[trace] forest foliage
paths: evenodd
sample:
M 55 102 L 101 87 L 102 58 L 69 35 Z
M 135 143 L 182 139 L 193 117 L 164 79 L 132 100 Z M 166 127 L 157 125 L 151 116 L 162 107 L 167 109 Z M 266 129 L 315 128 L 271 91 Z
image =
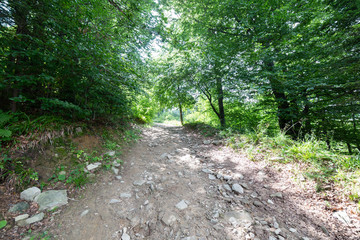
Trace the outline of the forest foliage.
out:
M 333 140 L 346 143 L 351 153 L 354 147 L 360 150 L 359 114 L 360 34 L 360 4 L 356 1 L 273 1 L 269 0 L 257 1 L 230 0 L 212 1 L 190 1 L 167 0 L 163 2 L 172 20 L 167 26 L 168 38 L 167 49 L 160 58 L 159 68 L 166 71 L 158 79 L 158 92 L 163 93 L 165 85 L 171 80 L 171 87 L 165 88 L 171 98 L 176 98 L 176 94 L 171 93 L 179 86 L 177 103 L 192 102 L 192 98 L 184 97 L 189 95 L 197 100 L 193 113 L 210 114 L 222 128 L 230 127 L 246 132 L 256 129 L 256 125 L 267 123 L 271 129 L 278 129 L 295 139 L 302 139 L 309 135 L 313 135 L 329 143 Z M 177 63 L 169 65 L 169 57 Z M 165 69 L 162 62 L 167 64 Z
M 282 131 L 294 139 L 302 139 L 311 134 L 329 143 L 333 140 L 346 143 L 350 152 L 360 148 L 359 116 L 360 24 L 359 14 L 360 5 L 355 1 L 336 0 L 332 1 L 279 1 L 265 0 L 259 1 L 225 0 L 220 1 L 136 0 L 82 0 L 76 1 L 54 0 L 35 0 L 5 1 L 0 2 L 0 110 L 0 135 L 5 139 L 11 136 L 11 123 L 18 119 L 29 122 L 28 116 L 53 115 L 69 120 L 91 120 L 112 115 L 134 117 L 142 122 L 148 122 L 162 109 L 178 108 L 181 122 L 200 120 L 224 128 L 231 128 L 243 132 L 251 132 L 260 125 L 267 125 L 270 132 Z M 162 48 L 157 53 L 151 52 L 151 47 L 156 44 Z

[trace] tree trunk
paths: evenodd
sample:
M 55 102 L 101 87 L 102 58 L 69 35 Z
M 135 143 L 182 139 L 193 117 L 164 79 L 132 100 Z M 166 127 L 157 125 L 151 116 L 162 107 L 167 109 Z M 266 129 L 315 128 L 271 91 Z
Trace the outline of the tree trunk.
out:
M 290 106 L 288 100 L 280 82 L 273 77 L 271 76 L 270 75 L 269 80 L 273 94 L 274 94 L 275 100 L 277 104 L 277 109 L 278 121 L 280 129 L 284 131 L 289 130 L 287 129 L 291 127 L 291 122 L 288 116 L 289 116 L 289 108 Z M 266 70 L 272 73 L 274 72 L 274 65 L 273 61 L 265 61 Z M 292 132 L 287 131 L 286 133 L 288 134 L 292 134 Z
M 220 122 L 222 128 L 225 128 L 226 124 L 225 118 L 225 114 L 223 102 L 224 97 L 223 94 L 222 81 L 219 77 L 216 81 L 218 95 L 218 99 L 219 115 L 218 115 Z
M 179 107 L 180 117 L 181 125 L 184 125 L 183 120 L 183 114 L 181 102 L 179 100 Z

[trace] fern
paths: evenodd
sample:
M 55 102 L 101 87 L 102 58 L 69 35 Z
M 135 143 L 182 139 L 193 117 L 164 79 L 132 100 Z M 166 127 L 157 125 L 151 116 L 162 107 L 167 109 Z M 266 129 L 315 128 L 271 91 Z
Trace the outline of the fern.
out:
M 12 133 L 10 130 L 5 129 L 5 125 L 9 122 L 12 117 L 12 116 L 8 114 L 1 111 L 0 112 L 0 141 L 5 140 L 7 140 L 11 137 Z

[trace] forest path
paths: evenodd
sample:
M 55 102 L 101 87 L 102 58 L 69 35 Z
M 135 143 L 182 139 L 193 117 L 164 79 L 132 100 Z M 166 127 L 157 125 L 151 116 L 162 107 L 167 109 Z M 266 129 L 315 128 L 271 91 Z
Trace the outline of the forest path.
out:
M 211 239 L 350 239 L 357 239 L 355 235 L 347 232 L 325 213 L 319 210 L 316 202 L 303 196 L 296 185 L 289 179 L 284 179 L 281 172 L 276 172 L 269 166 L 250 161 L 244 156 L 227 147 L 214 145 L 193 132 L 187 132 L 183 127 L 159 125 L 143 130 L 141 139 L 126 153 L 122 157 L 124 164 L 120 172 L 121 180 L 110 172 L 101 177 L 83 193 L 82 197 L 73 201 L 60 213 L 55 216 L 50 232 L 58 239 L 84 239 L 89 240 L 112 239 L 152 239 L 157 240 L 166 239 L 182 239 L 186 240 Z

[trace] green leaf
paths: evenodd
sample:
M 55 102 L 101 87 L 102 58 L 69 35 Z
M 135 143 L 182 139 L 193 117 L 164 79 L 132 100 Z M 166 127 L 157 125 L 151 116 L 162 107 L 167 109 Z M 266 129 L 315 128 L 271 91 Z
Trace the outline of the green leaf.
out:
M 0 229 L 4 228 L 7 224 L 7 221 L 5 220 L 1 220 L 0 223 Z

